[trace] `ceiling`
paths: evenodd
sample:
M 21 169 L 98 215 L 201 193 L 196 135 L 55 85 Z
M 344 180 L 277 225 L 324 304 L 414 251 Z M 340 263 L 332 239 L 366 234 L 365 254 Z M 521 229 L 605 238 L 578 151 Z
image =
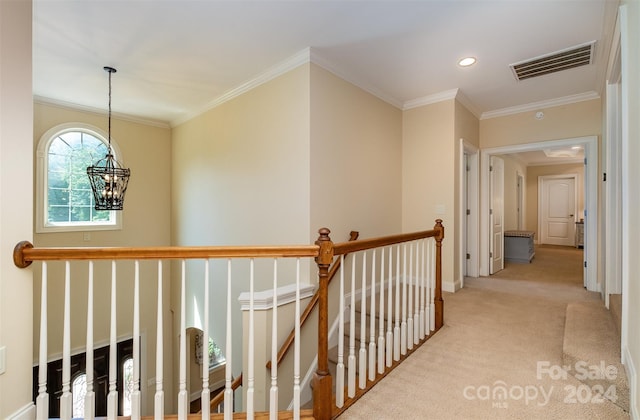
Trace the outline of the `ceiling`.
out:
M 107 108 L 108 76 L 102 66 L 113 66 L 119 71 L 113 75 L 113 114 L 121 114 L 173 126 L 210 108 L 241 91 L 304 62 L 312 61 L 402 109 L 428 103 L 456 92 L 473 113 L 482 118 L 526 109 L 596 97 L 604 83 L 607 61 L 617 10 L 618 0 L 475 0 L 281 1 L 133 0 L 125 1 L 89 0 L 33 0 L 33 90 L 37 99 L 100 110 Z M 508 65 L 591 41 L 596 41 L 594 64 L 517 82 Z M 477 64 L 467 68 L 458 67 L 457 61 L 464 56 L 476 56 Z

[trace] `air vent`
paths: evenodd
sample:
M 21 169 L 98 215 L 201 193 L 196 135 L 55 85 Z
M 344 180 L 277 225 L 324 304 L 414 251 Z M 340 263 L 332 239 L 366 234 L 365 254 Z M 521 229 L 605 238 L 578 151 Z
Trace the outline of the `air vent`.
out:
M 527 60 L 509 65 L 518 81 L 522 80 L 590 64 L 593 62 L 593 54 L 596 41 L 592 41 L 587 43 Z

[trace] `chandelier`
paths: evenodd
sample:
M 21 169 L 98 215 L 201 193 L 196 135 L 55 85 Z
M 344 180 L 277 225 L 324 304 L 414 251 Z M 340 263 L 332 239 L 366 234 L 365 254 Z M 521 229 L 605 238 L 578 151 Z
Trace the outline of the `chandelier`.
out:
M 111 145 L 111 75 L 116 72 L 116 69 L 111 67 L 103 67 L 109 74 L 109 90 L 108 113 L 108 150 L 106 156 L 97 162 L 92 166 L 87 167 L 87 172 L 90 182 L 95 202 L 95 210 L 123 210 L 124 199 L 130 175 L 130 169 L 124 168 L 113 156 Z

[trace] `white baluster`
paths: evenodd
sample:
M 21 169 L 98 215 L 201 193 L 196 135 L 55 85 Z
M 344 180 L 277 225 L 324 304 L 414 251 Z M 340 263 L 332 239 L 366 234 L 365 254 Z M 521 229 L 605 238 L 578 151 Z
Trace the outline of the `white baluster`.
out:
M 116 294 L 117 290 L 116 285 L 116 261 L 113 259 L 111 266 L 112 270 L 111 281 L 111 306 L 110 329 L 109 362 L 109 392 L 107 396 L 107 417 L 109 420 L 113 420 L 117 419 L 118 409 L 117 372 L 117 329 L 116 316 L 117 312 L 116 303 Z
M 89 261 L 88 274 L 87 313 L 86 353 L 85 361 L 86 383 L 86 389 L 84 411 L 84 416 L 85 420 L 90 420 L 94 419 L 95 413 L 95 400 L 93 366 L 94 358 L 93 335 L 93 312 L 94 290 L 94 268 L 93 261 Z
M 273 299 L 272 322 L 271 353 L 271 377 L 270 400 L 270 420 L 276 420 L 278 415 L 278 387 L 277 383 L 278 357 L 278 339 L 277 332 L 278 314 L 277 291 L 277 259 L 274 258 L 273 265 Z
M 417 240 L 415 243 L 415 275 L 413 278 L 413 288 L 415 289 L 414 296 L 415 301 L 414 304 L 414 329 L 413 336 L 414 344 L 417 345 L 420 341 L 420 305 L 419 307 L 420 299 L 420 285 L 419 262 L 419 243 Z
M 355 395 L 356 389 L 356 367 L 355 344 L 355 306 L 356 284 L 356 276 L 355 272 L 356 262 L 356 254 L 354 254 L 352 263 L 351 278 L 351 289 L 350 312 L 350 338 L 349 347 L 348 370 L 348 391 L 347 396 L 352 399 Z
M 47 294 L 48 272 L 47 262 L 43 260 L 42 265 L 41 298 L 40 307 L 40 326 L 39 349 L 38 389 L 38 396 L 36 400 L 36 414 L 37 420 L 44 420 L 49 419 L 49 396 L 47 392 L 47 339 Z
M 421 240 L 421 251 L 420 255 L 421 261 L 420 268 L 421 272 L 420 279 L 420 338 L 422 340 L 424 339 L 426 334 L 425 329 L 426 322 L 425 321 L 425 291 L 426 287 L 425 268 L 425 247 L 426 239 Z
M 133 391 L 131 395 L 131 420 L 139 420 L 141 415 L 140 373 L 140 295 L 139 262 L 137 259 L 134 264 L 134 308 L 133 331 Z
M 393 286 L 392 267 L 393 269 L 392 258 L 392 247 L 389 247 L 388 275 L 388 293 L 387 324 L 386 347 L 386 366 L 391 367 L 393 359 L 393 320 L 392 313 L 393 309 L 392 300 L 393 290 Z
M 301 410 L 300 399 L 301 390 L 300 385 L 300 364 L 301 360 L 300 349 L 300 339 L 301 341 L 300 331 L 300 258 L 298 258 L 296 264 L 296 295 L 295 310 L 294 357 L 294 385 L 293 389 L 294 401 L 294 420 L 300 420 L 300 408 Z
M 205 261 L 204 290 L 204 309 L 203 332 L 203 348 L 207 348 L 207 353 L 206 358 L 203 351 L 203 361 L 202 368 L 203 382 L 201 394 L 201 409 L 202 419 L 210 419 L 210 395 L 209 372 L 209 359 L 208 354 L 209 332 L 209 289 L 210 267 L 210 262 L 207 258 Z
M 226 353 L 225 380 L 224 407 L 224 416 L 225 420 L 231 420 L 233 416 L 233 412 L 234 396 L 232 386 L 232 382 L 233 378 L 232 373 L 232 303 L 231 294 L 232 296 L 231 272 L 231 261 L 230 257 L 227 261 L 227 292 L 226 335 L 226 340 L 225 349 Z
M 405 281 L 406 286 L 408 289 L 408 305 L 407 310 L 408 314 L 407 319 L 407 349 L 410 350 L 413 348 L 413 340 L 414 322 L 412 310 L 413 298 L 413 286 L 414 282 L 413 273 L 413 241 L 409 245 L 409 274 Z
M 186 293 L 186 262 L 183 258 L 181 262 L 181 291 L 180 330 L 179 355 L 179 382 L 178 405 L 178 420 L 186 420 L 188 413 L 188 393 L 186 387 L 186 324 L 185 320 L 186 316 L 186 301 L 185 297 Z M 208 359 L 208 341 L 203 344 L 203 359 Z
M 248 364 L 247 387 L 247 402 L 246 407 L 247 411 L 246 415 L 248 420 L 253 420 L 254 416 L 254 384 L 255 380 L 254 373 L 254 355 L 255 351 L 254 346 L 254 272 L 254 259 L 250 258 L 250 295 L 249 318 L 248 345 Z
M 402 299 L 402 305 L 401 312 L 402 310 L 401 333 L 401 346 L 400 353 L 404 356 L 407 352 L 407 246 L 405 242 L 403 245 L 403 260 Z
M 378 373 L 384 373 L 385 338 L 384 334 L 385 320 L 385 283 L 384 279 L 385 259 L 385 249 L 382 247 L 380 260 L 381 264 L 380 273 L 380 297 L 379 320 L 378 342 L 377 346 L 378 350 Z
M 376 343 L 375 332 L 376 304 L 376 289 L 375 285 L 376 281 L 376 250 L 373 248 L 372 253 L 371 288 L 371 305 L 369 313 L 370 322 L 368 362 L 369 360 L 368 368 L 368 377 L 371 381 L 375 380 L 376 364 Z
M 395 307 L 395 316 L 394 339 L 394 360 L 396 361 L 400 360 L 401 346 L 401 338 L 400 315 L 400 298 L 401 294 L 400 283 L 400 244 L 396 248 L 396 284 Z
M 365 389 L 367 377 L 366 378 L 367 363 L 366 359 L 367 355 L 366 346 L 366 276 L 366 250 L 363 254 L 362 272 L 361 295 L 361 299 L 360 344 L 358 368 L 359 377 L 359 385 L 360 389 Z
M 435 331 L 435 306 L 434 302 L 435 288 L 435 238 L 433 238 L 431 242 L 430 252 L 431 264 L 430 274 L 431 276 L 430 288 L 431 292 L 430 301 L 430 327 L 431 331 Z
M 344 374 L 345 367 L 343 358 L 344 350 L 344 255 L 340 255 L 340 270 L 339 303 L 338 343 L 338 360 L 336 370 L 336 406 L 340 408 L 344 405 Z
M 154 416 L 155 420 L 164 420 L 164 402 L 163 379 L 163 296 L 163 289 L 162 285 L 163 281 L 162 266 L 162 260 L 158 260 L 158 266 L 157 317 L 156 350 L 156 389 L 154 397 Z
M 63 337 L 63 349 L 62 394 L 60 401 L 60 418 L 63 420 L 68 420 L 72 418 L 72 395 L 70 391 L 70 262 L 65 260 L 65 279 L 64 302 Z
M 426 295 L 425 306 L 425 332 L 427 336 L 430 335 L 430 323 L 431 317 L 430 312 L 431 286 L 431 250 L 431 237 L 427 241 L 426 245 L 425 264 L 426 274 L 425 278 L 426 282 L 425 291 Z

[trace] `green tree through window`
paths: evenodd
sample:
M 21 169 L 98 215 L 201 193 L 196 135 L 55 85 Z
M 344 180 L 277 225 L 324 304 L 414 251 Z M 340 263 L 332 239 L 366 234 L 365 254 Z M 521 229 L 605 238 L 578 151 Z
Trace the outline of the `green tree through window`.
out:
M 47 224 L 63 224 L 89 222 L 108 222 L 111 218 L 110 211 L 95 211 L 94 202 L 86 169 L 96 161 L 104 157 L 107 152 L 107 146 L 103 141 L 91 134 L 81 131 L 67 131 L 55 137 L 51 142 L 48 149 L 47 194 Z

